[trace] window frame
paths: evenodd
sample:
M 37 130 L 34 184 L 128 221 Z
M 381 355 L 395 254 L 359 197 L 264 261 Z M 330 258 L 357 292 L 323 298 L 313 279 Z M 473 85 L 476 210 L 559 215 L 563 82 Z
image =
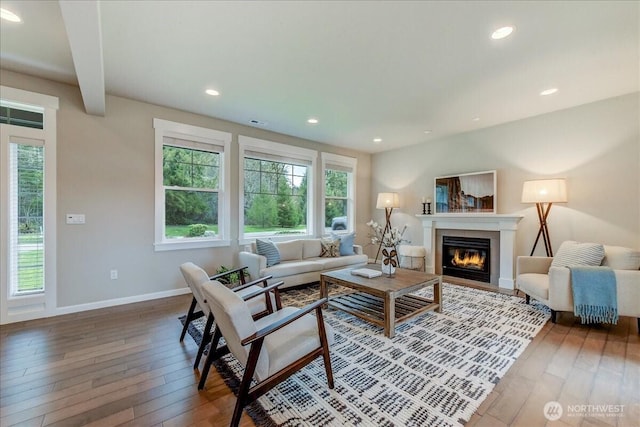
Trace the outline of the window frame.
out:
M 313 237 L 317 222 L 315 195 L 315 174 L 317 170 L 318 151 L 246 136 L 238 135 L 239 157 L 239 207 L 238 236 L 240 245 L 245 245 L 255 241 L 256 237 L 267 238 L 277 241 L 300 239 Z M 309 163 L 307 173 L 307 207 L 306 234 L 287 235 L 281 236 L 275 234 L 257 235 L 245 234 L 244 229 L 245 222 L 244 205 L 245 198 L 244 187 L 245 178 L 244 169 L 244 162 L 247 156 L 246 152 L 262 153 L 270 158 L 264 160 L 277 161 L 285 163 L 294 160 Z
M 321 221 L 319 221 L 319 226 L 321 230 L 320 235 L 326 236 L 332 233 L 338 235 L 351 233 L 355 231 L 356 182 L 357 170 L 357 158 L 350 157 L 336 154 L 323 152 L 321 156 L 322 160 L 322 164 L 321 179 L 322 183 L 321 188 Z M 347 185 L 347 230 L 333 230 L 329 227 L 325 227 L 326 217 L 326 203 L 327 199 L 326 190 L 326 170 L 332 170 L 345 171 L 349 169 Z
M 231 246 L 230 233 L 230 169 L 231 133 L 154 118 L 153 125 L 155 132 L 155 229 L 154 247 L 155 251 L 163 251 Z M 163 166 L 163 146 L 168 145 L 194 149 L 193 146 L 174 144 L 165 144 L 165 137 L 178 139 L 194 143 L 198 145 L 211 146 L 211 151 L 220 153 L 219 179 L 218 184 L 218 234 L 213 237 L 205 237 L 178 239 L 166 239 L 165 234 L 165 192 Z M 215 147 L 223 147 L 222 152 Z
M 0 86 L 1 97 L 3 106 L 39 112 L 43 113 L 42 129 L 11 124 L 1 124 L 0 181 L 0 249 L 0 269 L 3 273 L 0 278 L 0 324 L 9 323 L 46 317 L 54 315 L 57 309 L 57 254 L 56 250 L 57 222 L 57 113 L 60 101 L 55 97 L 4 86 Z M 13 253 L 9 243 L 11 220 L 9 197 L 10 193 L 9 184 L 10 180 L 9 151 L 10 145 L 13 140 L 17 142 L 23 141 L 28 145 L 42 145 L 44 149 L 44 195 L 43 218 L 44 272 L 44 287 L 43 291 L 12 294 L 10 275 Z

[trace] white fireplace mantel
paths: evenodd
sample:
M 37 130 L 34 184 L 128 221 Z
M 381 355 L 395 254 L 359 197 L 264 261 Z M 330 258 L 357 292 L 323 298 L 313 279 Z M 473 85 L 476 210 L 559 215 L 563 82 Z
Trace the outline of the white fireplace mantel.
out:
M 524 215 L 506 214 L 435 214 L 433 215 L 415 215 L 422 221 L 424 234 L 423 243 L 427 251 L 426 270 L 431 273 L 435 273 L 436 230 L 442 229 L 498 231 L 500 235 L 500 257 L 499 288 L 514 289 L 514 277 L 516 232 L 519 222 Z

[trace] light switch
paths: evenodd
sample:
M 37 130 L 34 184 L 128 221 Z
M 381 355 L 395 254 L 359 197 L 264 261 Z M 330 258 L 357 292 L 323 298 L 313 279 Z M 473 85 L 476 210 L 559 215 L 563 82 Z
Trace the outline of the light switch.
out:
M 85 224 L 85 215 L 83 214 L 66 214 L 66 223 L 75 225 L 80 224 Z

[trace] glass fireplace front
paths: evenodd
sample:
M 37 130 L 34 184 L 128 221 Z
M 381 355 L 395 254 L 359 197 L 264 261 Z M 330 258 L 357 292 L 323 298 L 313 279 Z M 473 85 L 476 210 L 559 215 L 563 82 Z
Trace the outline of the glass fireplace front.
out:
M 490 239 L 453 236 L 443 236 L 442 251 L 442 269 L 443 275 L 452 276 L 490 283 Z

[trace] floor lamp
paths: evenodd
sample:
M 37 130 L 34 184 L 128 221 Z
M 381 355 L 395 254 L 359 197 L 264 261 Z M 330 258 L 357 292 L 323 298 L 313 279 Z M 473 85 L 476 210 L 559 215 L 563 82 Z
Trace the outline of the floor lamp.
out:
M 376 207 L 378 209 L 385 209 L 386 224 L 384 230 L 382 234 L 383 236 L 389 231 L 391 231 L 391 221 L 390 221 L 392 210 L 399 207 L 399 200 L 398 193 L 379 193 L 378 195 Z M 382 240 L 381 240 L 376 256 L 375 261 L 376 263 L 382 247 Z
M 541 235 L 544 242 L 547 257 L 553 257 L 553 253 L 548 228 L 547 220 L 551 207 L 553 203 L 567 203 L 566 183 L 565 179 L 544 179 L 538 180 L 525 181 L 523 185 L 522 199 L 522 203 L 535 203 L 537 211 L 540 227 L 532 249 L 530 256 L 533 256 L 536 247 Z

